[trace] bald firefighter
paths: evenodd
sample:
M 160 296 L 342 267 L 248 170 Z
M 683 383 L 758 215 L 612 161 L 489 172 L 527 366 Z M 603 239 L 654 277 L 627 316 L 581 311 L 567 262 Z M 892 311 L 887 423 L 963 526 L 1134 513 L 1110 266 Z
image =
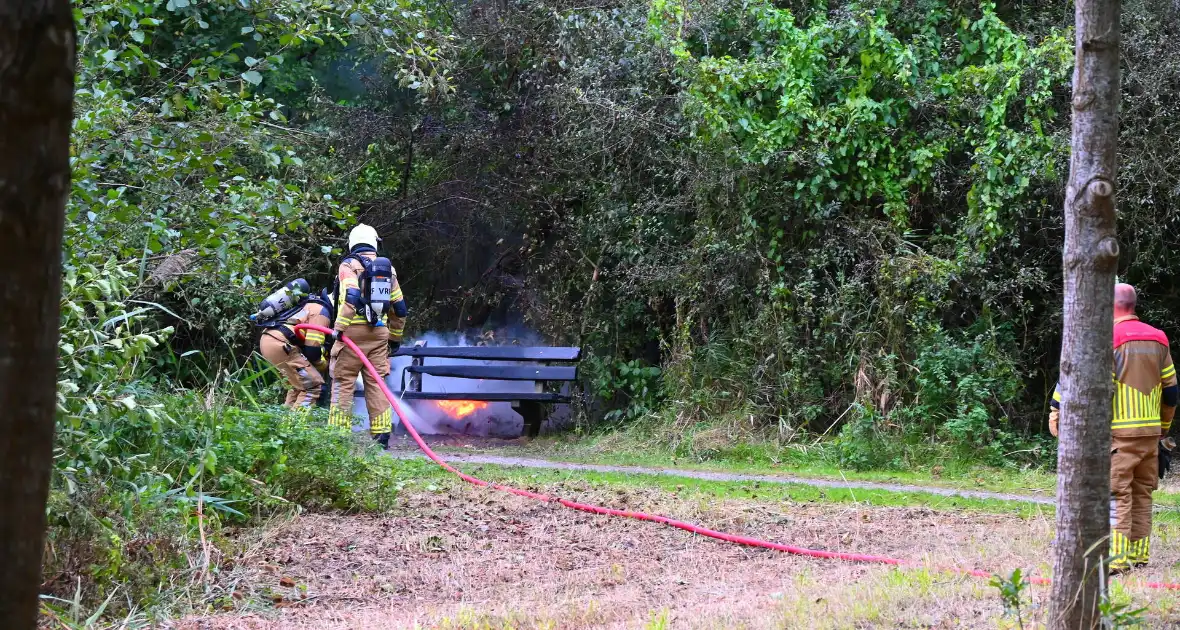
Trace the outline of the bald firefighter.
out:
M 389 353 L 400 347 L 408 310 L 394 270 L 389 260 L 378 255 L 379 239 L 374 228 L 360 223 L 349 233 L 349 252 L 338 265 L 336 283 L 336 302 L 339 306 L 334 326 L 335 335 L 348 337 L 358 346 L 383 378 L 390 373 Z M 353 351 L 344 344 L 336 343 L 331 353 L 332 398 L 329 414 L 329 424 L 351 430 L 354 392 L 358 373 L 364 380 L 364 395 L 370 423 L 370 433 L 383 447 L 387 447 L 392 421 L 391 406 L 376 382 Z
M 1114 388 L 1111 455 L 1111 511 L 1110 568 L 1112 572 L 1122 572 L 1134 566 L 1144 566 L 1150 561 L 1150 539 L 1152 519 L 1152 495 L 1163 472 L 1170 468 L 1169 443 L 1168 436 L 1180 394 L 1168 340 L 1163 332 L 1139 320 L 1135 313 L 1137 299 L 1135 289 L 1126 283 L 1115 286 L 1113 343 L 1114 351 Z M 1049 420 L 1050 432 L 1057 437 L 1061 395 L 1059 383 L 1053 395 Z
M 263 357 L 277 368 L 290 385 L 284 404 L 287 408 L 310 408 L 319 399 L 324 382 L 322 373 L 328 370 L 327 358 L 322 351 L 326 336 L 320 331 L 294 330 L 295 325 L 307 323 L 330 327 L 332 318 L 332 306 L 326 290 L 319 295 L 311 295 L 306 281 L 298 278 L 270 296 L 262 304 L 258 312 L 250 318 L 263 329 L 258 348 Z

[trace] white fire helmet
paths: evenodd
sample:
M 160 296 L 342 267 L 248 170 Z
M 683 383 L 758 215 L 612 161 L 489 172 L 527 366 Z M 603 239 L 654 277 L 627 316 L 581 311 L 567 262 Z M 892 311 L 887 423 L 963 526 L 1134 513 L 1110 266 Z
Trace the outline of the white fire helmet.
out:
M 375 249 L 377 248 L 380 240 L 375 229 L 368 225 L 362 223 L 357 225 L 350 231 L 348 241 L 350 251 L 354 250 L 358 245 L 367 245 Z

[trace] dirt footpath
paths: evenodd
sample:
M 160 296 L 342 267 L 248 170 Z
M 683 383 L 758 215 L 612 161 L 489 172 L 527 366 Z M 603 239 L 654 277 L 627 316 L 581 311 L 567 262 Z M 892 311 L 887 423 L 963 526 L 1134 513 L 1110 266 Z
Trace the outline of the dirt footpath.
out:
M 395 517 L 306 515 L 270 529 L 217 585 L 228 611 L 173 623 L 178 630 L 317 628 L 924 628 L 995 627 L 1003 611 L 995 590 L 983 580 L 927 571 L 819 560 L 725 544 L 653 524 L 584 514 L 488 490 L 449 486 L 446 491 L 406 490 L 403 510 Z M 571 482 L 558 490 L 562 495 L 663 513 L 721 529 L 814 548 L 880 554 L 944 565 L 989 569 L 1023 567 L 1039 574 L 1046 571 L 1052 520 L 904 508 L 765 503 L 752 500 L 716 501 L 647 489 L 596 488 Z M 1141 606 L 1155 600 L 1157 610 L 1176 610 L 1174 596 L 1129 589 Z M 1157 545 L 1156 566 L 1169 568 L 1180 559 L 1175 543 Z M 1034 587 L 1031 616 L 1047 591 Z M 1180 577 L 1157 568 L 1141 578 Z
M 472 454 L 456 453 L 445 453 L 446 460 L 455 464 L 487 464 L 506 467 L 609 473 L 636 474 L 730 482 L 749 482 L 802 485 L 825 488 L 873 490 L 907 493 L 921 493 L 952 497 L 1014 501 L 1051 505 L 1055 504 L 1054 497 L 1041 494 L 1020 494 L 916 485 L 861 481 L 836 480 L 794 476 L 785 474 L 767 475 L 719 472 L 687 469 L 643 467 L 576 463 L 533 458 L 476 453 Z M 391 448 L 390 456 L 401 459 L 425 459 L 424 455 L 415 448 Z

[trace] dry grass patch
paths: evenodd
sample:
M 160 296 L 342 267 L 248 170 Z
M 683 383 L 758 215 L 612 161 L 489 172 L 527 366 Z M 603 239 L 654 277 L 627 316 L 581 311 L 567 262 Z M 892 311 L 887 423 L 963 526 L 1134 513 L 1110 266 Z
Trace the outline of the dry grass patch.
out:
M 938 572 L 826 561 L 729 545 L 651 524 L 589 515 L 477 488 L 453 487 L 444 492 L 407 492 L 398 516 L 306 515 L 266 531 L 264 540 L 221 577 L 217 587 L 230 610 L 176 622 L 172 627 L 187 630 L 310 628 L 917 628 L 993 628 L 1003 623 L 999 595 L 986 581 Z M 564 484 L 562 495 L 662 513 L 725 530 L 809 547 L 888 555 L 941 566 L 1046 571 L 1052 519 L 907 508 L 882 508 L 851 505 L 766 503 L 755 500 L 709 500 L 656 490 Z M 1177 608 L 1173 596 L 1151 592 L 1161 621 Z M 1180 560 L 1175 544 L 1157 549 L 1158 565 L 1169 566 Z M 1030 589 L 1034 596 L 1032 615 L 1045 589 Z M 1148 601 L 1143 592 L 1132 590 L 1136 598 Z M 1149 576 L 1157 578 L 1166 571 L 1155 569 Z

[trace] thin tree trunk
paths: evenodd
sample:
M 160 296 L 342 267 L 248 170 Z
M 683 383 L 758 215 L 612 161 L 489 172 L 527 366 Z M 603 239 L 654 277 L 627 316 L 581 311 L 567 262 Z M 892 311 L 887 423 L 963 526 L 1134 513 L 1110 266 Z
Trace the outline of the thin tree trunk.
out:
M 1108 546 L 1109 521 L 1110 427 L 1112 415 L 1112 364 L 1113 288 L 1118 257 L 1114 196 L 1119 100 L 1119 0 L 1076 0 L 1076 35 L 1070 179 L 1066 190 L 1064 264 L 1064 332 L 1060 366 L 1063 395 L 1059 448 L 1057 531 L 1052 592 L 1051 628 L 1072 630 L 1096 628 Z
M 75 29 L 69 0 L 0 0 L 0 296 L 0 473 L 0 626 L 21 630 L 36 628 L 46 521 L 45 510 L 52 464 L 64 208 L 70 187 L 69 140 L 72 118 L 75 58 Z
M 404 199 L 408 198 L 408 195 L 412 170 L 414 150 L 414 127 L 411 126 L 408 133 L 407 143 L 408 142 L 407 150 L 400 188 L 400 197 Z

